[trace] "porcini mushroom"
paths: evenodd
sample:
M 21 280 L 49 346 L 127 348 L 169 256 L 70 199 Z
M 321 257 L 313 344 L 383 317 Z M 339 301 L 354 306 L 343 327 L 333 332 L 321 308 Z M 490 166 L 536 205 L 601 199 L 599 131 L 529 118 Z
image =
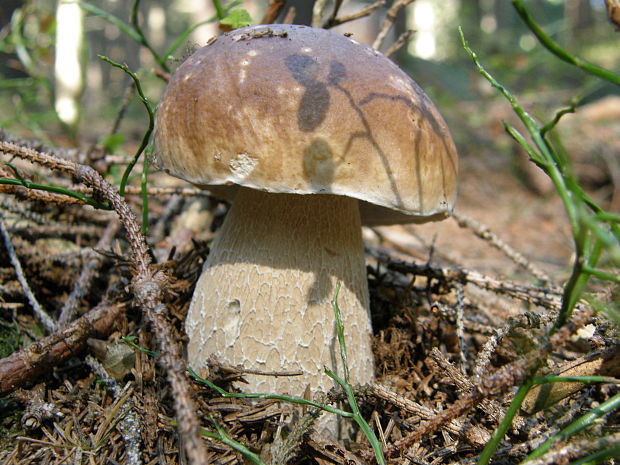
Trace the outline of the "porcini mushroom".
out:
M 446 216 L 452 207 L 456 191 L 457 157 L 452 139 L 438 110 L 412 79 L 378 51 L 332 31 L 293 25 L 262 25 L 239 29 L 223 35 L 190 56 L 175 72 L 158 107 L 155 140 L 155 160 L 169 173 L 209 190 L 233 203 L 215 240 L 194 293 L 186 322 L 189 364 L 197 370 L 205 368 L 211 355 L 230 365 L 266 372 L 301 371 L 303 375 L 294 377 L 247 374 L 245 391 L 286 393 L 300 397 L 307 389 L 328 391 L 334 384 L 324 373 L 325 366 L 342 375 L 331 301 L 338 281 L 342 284 L 339 299 L 349 354 L 349 366 L 352 383 L 365 383 L 374 377 L 368 294 L 361 226 L 439 220 Z

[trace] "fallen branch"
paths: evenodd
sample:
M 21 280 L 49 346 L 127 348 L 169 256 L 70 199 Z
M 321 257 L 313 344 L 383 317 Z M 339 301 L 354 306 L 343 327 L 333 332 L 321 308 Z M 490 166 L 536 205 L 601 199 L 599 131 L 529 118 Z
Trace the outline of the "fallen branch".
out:
M 388 402 L 406 413 L 414 415 L 418 417 L 422 420 L 431 420 L 437 415 L 437 411 L 433 409 L 424 406 L 401 395 L 378 383 L 372 382 L 370 386 L 371 391 L 375 396 Z M 466 427 L 463 423 L 456 420 L 452 420 L 446 423 L 446 430 L 454 434 L 461 435 Z
M 0 360 L 0 396 L 4 396 L 19 388 L 35 382 L 42 376 L 71 357 L 76 356 L 86 348 L 86 340 L 91 337 L 104 338 L 108 336 L 124 307 L 123 305 L 105 303 L 99 305 L 75 321 L 66 328 L 40 340 L 5 358 Z
M 434 279 L 443 283 L 449 288 L 453 287 L 452 283 L 472 284 L 480 288 L 540 306 L 556 311 L 560 309 L 562 302 L 562 289 L 557 287 L 547 287 L 535 286 L 499 280 L 474 271 L 463 268 L 448 268 L 427 264 L 418 264 L 394 259 L 380 252 L 370 251 L 391 270 L 403 273 L 410 273 L 414 275 L 423 276 L 429 279 Z

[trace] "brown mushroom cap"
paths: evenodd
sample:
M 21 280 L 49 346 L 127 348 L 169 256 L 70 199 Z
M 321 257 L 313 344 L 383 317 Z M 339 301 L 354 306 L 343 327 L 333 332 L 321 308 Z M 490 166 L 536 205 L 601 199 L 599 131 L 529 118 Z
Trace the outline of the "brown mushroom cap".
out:
M 169 84 L 157 112 L 155 143 L 156 162 L 173 175 L 207 188 L 219 196 L 232 199 L 239 185 L 273 193 L 320 194 L 330 193 L 360 199 L 362 223 L 370 225 L 425 221 L 443 218 L 452 207 L 456 193 L 457 156 L 453 142 L 445 123 L 434 105 L 413 80 L 380 52 L 335 32 L 303 26 L 285 25 L 262 25 L 239 29 L 223 35 L 193 54 L 177 70 Z

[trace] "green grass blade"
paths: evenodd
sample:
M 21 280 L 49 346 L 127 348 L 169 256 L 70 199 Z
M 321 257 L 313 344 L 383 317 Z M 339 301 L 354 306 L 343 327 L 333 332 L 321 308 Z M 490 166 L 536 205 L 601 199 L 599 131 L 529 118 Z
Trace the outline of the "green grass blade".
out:
M 616 74 L 612 72 L 573 55 L 558 44 L 548 35 L 544 31 L 534 20 L 525 7 L 522 0 L 511 0 L 514 8 L 528 27 L 534 34 L 542 45 L 555 55 L 562 60 L 579 68 L 586 72 L 599 78 L 620 86 L 620 75 Z
M 83 202 L 84 204 L 92 206 L 95 208 L 105 210 L 110 210 L 110 207 L 106 204 L 102 204 L 93 199 L 82 194 L 68 189 L 57 186 L 47 185 L 41 184 L 20 179 L 4 178 L 0 178 L 0 184 L 21 186 L 30 189 L 39 190 L 57 194 L 60 194 L 77 199 Z
M 538 458 L 546 453 L 556 441 L 561 440 L 565 441 L 580 431 L 587 427 L 592 425 L 595 421 L 614 410 L 620 408 L 620 393 L 609 399 L 571 423 L 560 431 L 552 436 L 534 451 L 527 456 L 526 461 Z
M 141 36 L 133 27 L 110 13 L 101 9 L 96 6 L 84 1 L 79 1 L 78 3 L 80 7 L 87 12 L 99 17 L 116 26 L 125 34 L 136 42 L 141 43 Z
M 201 434 L 215 439 L 241 453 L 247 460 L 256 465 L 264 465 L 259 456 L 251 451 L 244 445 L 230 437 L 218 423 L 211 417 L 211 421 L 218 433 L 216 433 L 203 429 Z
M 602 463 L 607 460 L 612 458 L 616 458 L 620 457 L 620 444 L 601 450 L 581 459 L 571 463 L 570 465 L 594 465 Z
M 342 284 L 338 281 L 332 301 L 332 307 L 335 318 L 336 330 L 340 348 L 341 358 L 343 365 L 344 379 L 339 377 L 329 369 L 325 367 L 325 373 L 340 385 L 345 391 L 349 405 L 352 411 L 354 420 L 358 425 L 363 433 L 369 441 L 374 452 L 378 464 L 382 465 L 386 464 L 381 443 L 377 438 L 373 431 L 361 414 L 352 387 L 349 382 L 349 372 L 347 362 L 347 356 L 346 343 L 344 335 L 344 328 L 338 303 L 338 296 Z
M 228 398 L 259 399 L 279 400 L 280 401 L 303 405 L 319 409 L 345 417 L 352 418 L 353 414 L 349 412 L 326 405 L 321 404 L 304 399 L 281 395 L 262 393 L 231 393 L 217 386 L 210 381 L 201 377 L 191 368 L 187 368 L 188 373 L 196 380 L 206 385 L 217 392 L 223 397 Z
M 527 394 L 530 390 L 534 383 L 532 379 L 527 379 L 520 387 L 512 401 L 505 415 L 497 429 L 494 432 L 491 438 L 484 448 L 477 462 L 477 465 L 485 465 L 489 463 L 499 444 L 503 438 L 513 419 L 518 412 Z
M 120 64 L 103 55 L 98 55 L 99 58 L 115 67 L 120 69 L 130 76 L 134 83 L 140 99 L 148 114 L 149 122 L 147 130 L 143 136 L 141 143 L 133 158 L 129 163 L 123 175 L 119 188 L 119 195 L 124 196 L 127 182 L 132 171 L 141 155 L 148 145 L 150 137 L 154 128 L 154 111 L 149 101 L 143 92 L 140 81 L 136 74 L 131 71 L 126 64 Z

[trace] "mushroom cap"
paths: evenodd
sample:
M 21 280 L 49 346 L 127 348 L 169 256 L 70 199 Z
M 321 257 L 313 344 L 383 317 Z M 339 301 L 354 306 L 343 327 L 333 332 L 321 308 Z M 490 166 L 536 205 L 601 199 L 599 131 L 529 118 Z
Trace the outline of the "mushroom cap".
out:
M 372 48 L 336 32 L 304 26 L 278 24 L 246 27 L 224 34 L 190 56 L 175 72 L 158 107 L 154 140 L 155 162 L 169 173 L 210 190 L 217 196 L 232 199 L 239 186 L 275 193 L 343 195 L 359 199 L 362 222 L 370 225 L 428 221 L 443 218 L 452 208 L 456 194 L 457 156 L 453 141 L 445 123 L 435 106 L 414 81 L 385 56 Z

